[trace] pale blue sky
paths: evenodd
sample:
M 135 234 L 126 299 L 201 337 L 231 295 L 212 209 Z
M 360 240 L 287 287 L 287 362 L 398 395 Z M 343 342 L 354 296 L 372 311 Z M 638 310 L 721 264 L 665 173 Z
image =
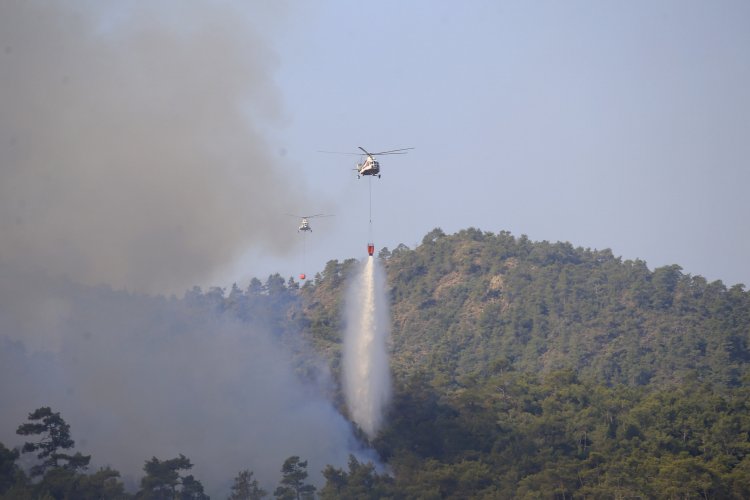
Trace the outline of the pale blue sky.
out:
M 365 257 L 368 234 L 368 179 L 358 180 L 352 169 L 357 157 L 320 154 L 318 150 L 357 151 L 357 145 L 373 150 L 414 147 L 410 155 L 382 157 L 382 178 L 372 181 L 375 246 L 417 245 L 434 226 L 450 233 L 469 227 L 612 251 L 626 259 L 643 258 L 651 268 L 677 263 L 688 273 L 750 286 L 750 201 L 750 1 L 390 1 L 185 2 L 174 0 L 134 3 L 89 1 L 63 2 L 0 2 L 0 265 L 42 267 L 89 284 L 104 283 L 136 290 L 179 293 L 194 284 L 245 284 L 252 276 L 315 274 L 329 260 Z M 336 215 L 315 221 L 304 252 L 296 222 L 284 213 Z
M 268 37 L 277 56 L 275 80 L 280 87 L 286 123 L 270 133 L 275 146 L 293 166 L 288 182 L 297 182 L 321 201 L 307 212 L 336 211 L 336 218 L 317 221 L 307 246 L 307 273 L 321 269 L 327 259 L 364 256 L 367 233 L 367 180 L 358 180 L 351 169 L 355 157 L 316 154 L 316 149 L 354 151 L 358 145 L 377 150 L 414 146 L 411 155 L 382 158 L 383 178 L 373 181 L 374 234 L 377 246 L 415 245 L 434 226 L 451 233 L 470 226 L 493 232 L 504 230 L 536 240 L 569 241 L 576 246 L 609 249 L 626 259 L 643 258 L 651 268 L 676 263 L 689 273 L 733 283 L 750 283 L 750 200 L 750 2 L 495 2 L 362 2 L 328 1 L 300 9 L 291 3 L 290 19 Z M 284 275 L 297 274 L 285 259 L 257 265 L 265 271 L 279 266 Z

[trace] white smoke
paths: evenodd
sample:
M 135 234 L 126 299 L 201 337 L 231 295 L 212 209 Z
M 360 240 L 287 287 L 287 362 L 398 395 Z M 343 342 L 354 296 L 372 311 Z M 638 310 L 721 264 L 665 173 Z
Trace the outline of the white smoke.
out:
M 391 394 L 391 385 L 387 350 L 386 345 L 389 334 L 389 313 L 385 289 L 385 274 L 374 257 L 369 257 L 356 275 L 346 302 L 346 314 L 347 324 L 344 345 L 343 367 L 344 389 L 349 410 L 353 421 L 371 438 L 375 437 L 383 422 L 385 410 Z
M 350 426 L 325 397 L 325 387 L 301 383 L 290 355 L 263 327 L 196 313 L 181 301 L 141 293 L 179 293 L 193 285 L 207 282 L 250 250 L 283 254 L 295 246 L 297 236 L 286 228 L 284 212 L 308 205 L 303 185 L 288 182 L 289 165 L 265 137 L 283 121 L 282 97 L 273 78 L 280 62 L 265 35 L 284 15 L 284 2 L 181 2 L 162 0 L 148 2 L 0 0 L 0 398 L 0 441 L 11 448 L 21 443 L 14 431 L 36 407 L 50 406 L 69 422 L 79 452 L 92 454 L 92 464 L 108 463 L 137 485 L 144 462 L 154 456 L 164 460 L 183 452 L 196 465 L 192 472 L 211 491 L 221 491 L 238 471 L 249 467 L 266 488 L 275 484 L 284 458 L 296 454 L 309 461 L 311 480 L 321 482 L 320 470 L 327 464 L 341 465 L 357 447 Z
M 10 279 L 19 285 L 13 294 L 0 294 L 0 441 L 8 447 L 20 446 L 25 439 L 14 432 L 35 408 L 49 405 L 69 423 L 77 451 L 92 455 L 91 471 L 108 464 L 120 472 L 130 491 L 138 487 L 144 463 L 153 456 L 165 460 L 184 453 L 195 466 L 190 470 L 213 497 L 225 498 L 232 479 L 241 469 L 251 469 L 264 488 L 273 492 L 283 460 L 294 454 L 309 462 L 310 481 L 319 486 L 324 481 L 320 472 L 327 464 L 343 467 L 350 452 L 365 460 L 373 459 L 356 441 L 351 426 L 326 397 L 331 388 L 326 366 L 320 361 L 315 370 L 316 379 L 303 382 L 297 375 L 298 364 L 289 349 L 264 324 L 242 322 L 227 313 L 220 314 L 191 306 L 186 301 L 83 286 L 64 280 L 0 270 L 0 280 Z M 47 348 L 23 341 L 33 335 L 51 340 Z M 23 304 L 41 304 L 43 308 L 30 318 Z
M 278 59 L 258 26 L 272 26 L 278 17 L 255 2 L 176 2 L 169 0 L 142 2 L 56 2 L 29 0 L 0 2 L 0 236 L 0 256 L 8 265 L 37 267 L 91 285 L 106 284 L 144 292 L 179 293 L 197 283 L 207 283 L 248 251 L 287 253 L 295 246 L 294 232 L 286 230 L 284 212 L 309 203 L 303 186 L 288 182 L 289 165 L 270 145 L 264 135 L 283 121 L 282 97 L 273 79 Z

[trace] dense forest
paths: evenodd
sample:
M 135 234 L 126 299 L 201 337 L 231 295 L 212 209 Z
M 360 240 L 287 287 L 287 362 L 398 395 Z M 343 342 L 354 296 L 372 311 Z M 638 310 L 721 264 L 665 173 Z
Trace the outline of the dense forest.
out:
M 306 457 L 292 456 L 280 465 L 278 489 L 265 492 L 253 478 L 253 471 L 227 471 L 227 480 L 233 477 L 232 498 L 750 498 L 750 291 L 686 274 L 676 265 L 649 270 L 645 262 L 620 259 L 610 251 L 577 248 L 568 243 L 531 242 L 527 237 L 469 229 L 448 236 L 436 228 L 415 248 L 382 249 L 378 255 L 388 274 L 392 325 L 390 351 L 395 391 L 384 430 L 371 443 L 386 468 L 350 457 L 347 468 L 325 467 L 320 488 L 307 484 Z M 31 437 L 21 450 L 0 446 L 0 494 L 4 498 L 205 498 L 200 480 L 189 474 L 192 457 L 146 458 L 139 491 L 127 493 L 115 469 L 88 470 L 87 456 L 71 453 L 73 441 L 63 415 L 44 407 L 29 410 L 29 422 L 18 422 L 18 434 Z M 273 274 L 264 282 L 254 278 L 246 289 L 192 289 L 180 300 L 195 314 L 219 315 L 270 328 L 278 342 L 294 352 L 298 377 L 316 377 L 312 355 L 325 357 L 337 381 L 341 368 L 342 307 L 349 276 L 357 262 L 332 262 L 305 284 Z M 329 396 L 341 413 L 347 415 L 339 387 Z M 32 469 L 21 467 L 22 456 L 40 455 Z

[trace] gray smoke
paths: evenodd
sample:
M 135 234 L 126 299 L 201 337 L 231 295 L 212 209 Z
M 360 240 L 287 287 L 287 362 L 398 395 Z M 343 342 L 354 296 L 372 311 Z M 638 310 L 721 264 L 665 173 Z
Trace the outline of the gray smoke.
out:
M 272 12 L 252 12 L 244 3 L 148 2 L 125 4 L 114 2 L 48 2 L 8 0 L 0 3 L 0 235 L 0 259 L 15 266 L 29 263 L 88 284 L 105 283 L 138 291 L 181 291 L 196 283 L 206 281 L 251 247 L 281 253 L 294 244 L 294 232 L 278 230 L 289 225 L 282 214 L 308 203 L 281 172 L 288 167 L 270 150 L 260 131 L 280 121 L 280 100 L 272 80 L 276 60 L 255 26 L 273 24 Z
M 21 443 L 14 430 L 38 406 L 53 406 L 71 426 L 77 450 L 92 454 L 95 465 L 109 464 L 137 483 L 144 462 L 154 456 L 164 460 L 183 453 L 195 463 L 194 475 L 214 492 L 223 490 L 240 469 L 250 468 L 267 487 L 276 484 L 283 459 L 294 454 L 310 461 L 310 475 L 316 477 L 326 464 L 345 465 L 348 453 L 358 450 L 349 425 L 325 399 L 326 378 L 304 384 L 296 375 L 292 355 L 260 326 L 193 310 L 184 301 L 146 294 L 183 291 L 216 275 L 247 250 L 283 253 L 297 241 L 283 213 L 309 205 L 282 174 L 287 166 L 271 151 L 261 131 L 281 120 L 279 100 L 272 78 L 275 61 L 259 30 L 273 25 L 274 15 L 242 2 L 53 2 L 7 0 L 0 3 L 0 400 L 0 440 L 10 447 Z
M 92 469 L 108 464 L 119 470 L 132 486 L 142 478 L 144 462 L 154 456 L 164 460 L 184 453 L 196 465 L 191 472 L 214 494 L 227 492 L 233 477 L 242 469 L 250 468 L 268 490 L 278 484 L 281 465 L 286 457 L 296 454 L 309 461 L 310 478 L 320 484 L 320 472 L 327 463 L 344 468 L 349 452 L 368 460 L 353 436 L 351 427 L 325 397 L 331 386 L 324 364 L 313 365 L 318 378 L 304 382 L 296 374 L 297 365 L 288 347 L 281 344 L 262 326 L 247 324 L 205 308 L 190 306 L 187 299 L 177 300 L 78 285 L 64 279 L 52 279 L 30 274 L 20 275 L 6 270 L 0 277 L 20 284 L 15 293 L 0 299 L 0 442 L 10 446 L 22 445 L 24 437 L 15 435 L 15 430 L 36 407 L 50 406 L 70 424 L 77 451 L 92 454 Z M 31 299 L 42 308 L 35 314 L 14 307 Z M 45 349 L 19 339 L 48 338 L 50 347 Z M 46 286 L 40 294 L 37 281 Z

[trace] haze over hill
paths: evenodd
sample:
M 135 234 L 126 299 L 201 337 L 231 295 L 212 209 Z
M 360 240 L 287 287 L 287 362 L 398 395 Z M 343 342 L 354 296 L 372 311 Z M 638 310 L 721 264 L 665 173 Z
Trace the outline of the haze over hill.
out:
M 608 250 L 579 249 L 568 243 L 535 242 L 503 232 L 496 234 L 468 228 L 450 236 L 435 228 L 414 250 L 404 246 L 380 251 L 390 290 L 392 340 L 389 348 L 395 387 L 394 400 L 372 445 L 396 475 L 382 486 L 413 493 L 435 487 L 445 492 L 526 491 L 541 468 L 571 467 L 589 471 L 594 451 L 600 452 L 599 475 L 578 483 L 563 480 L 568 492 L 597 487 L 610 492 L 615 466 L 624 455 L 635 464 L 662 453 L 655 475 L 682 451 L 693 453 L 696 463 L 715 476 L 714 492 L 743 488 L 741 441 L 750 431 L 750 423 L 742 415 L 750 355 L 750 292 L 682 273 L 677 265 L 650 270 L 641 261 L 622 261 Z M 332 472 L 318 476 L 325 465 L 343 466 L 349 453 L 372 459 L 346 417 L 341 381 L 344 322 L 343 301 L 356 260 L 332 261 L 304 286 L 275 274 L 263 282 L 254 279 L 247 289 L 192 289 L 181 299 L 127 293 L 42 275 L 4 270 L 3 279 L 20 285 L 0 302 L 0 441 L 9 446 L 20 441 L 12 432 L 30 410 L 50 404 L 70 421 L 79 449 L 122 471 L 129 485 L 137 483 L 143 461 L 154 455 L 165 459 L 184 452 L 195 464 L 194 473 L 214 491 L 222 491 L 241 468 L 252 468 L 267 488 L 275 483 L 282 458 L 296 454 L 310 460 L 313 481 L 331 486 Z M 685 440 L 661 446 L 644 439 L 637 447 L 620 433 L 628 421 L 644 437 L 657 428 L 676 433 L 669 418 L 646 427 L 643 407 L 669 394 L 682 396 L 661 406 L 695 405 L 704 423 L 728 418 L 731 445 L 721 451 L 714 435 L 694 421 Z M 477 483 L 435 481 L 430 474 L 461 474 L 464 467 L 476 468 Z M 550 430 L 549 441 L 533 444 L 542 418 L 577 424 Z M 33 313 L 24 307 L 29 292 L 43 305 Z M 507 442 L 509 429 L 528 444 L 521 449 Z M 647 494 L 653 485 L 635 482 L 629 491 Z M 583 450 L 575 451 L 579 431 L 589 433 Z M 513 472 L 506 468 L 521 457 L 527 465 Z M 723 400 L 712 403 L 701 390 Z
M 281 121 L 280 97 L 271 75 L 276 62 L 261 33 L 272 25 L 275 9 L 254 12 L 253 18 L 241 6 L 227 2 L 219 6 L 181 5 L 173 10 L 158 2 L 134 8 L 96 2 L 57 4 L 34 2 L 1 2 L 0 13 L 1 52 L 0 97 L 3 112 L 0 121 L 0 232 L 2 236 L 0 265 L 36 269 L 72 277 L 75 281 L 93 285 L 102 284 L 144 292 L 181 293 L 191 285 L 208 283 L 250 248 L 284 256 L 296 242 L 294 230 L 284 231 L 285 213 L 310 206 L 311 200 L 302 182 L 289 183 L 284 175 L 290 166 L 272 150 L 261 130 Z M 163 16 L 167 7 L 169 23 Z
M 369 456 L 355 440 L 350 424 L 336 411 L 329 398 L 332 386 L 328 368 L 294 331 L 282 346 L 273 327 L 273 317 L 255 314 L 243 321 L 229 314 L 221 314 L 212 307 L 191 302 L 192 293 L 180 300 L 80 285 L 64 279 L 25 273 L 8 274 L 7 269 L 0 278 L 17 284 L 13 292 L 1 294 L 0 309 L 0 442 L 10 446 L 24 442 L 14 431 L 32 410 L 47 405 L 60 412 L 70 425 L 79 451 L 93 455 L 92 470 L 107 464 L 120 471 L 131 489 L 139 483 L 144 462 L 153 456 L 167 460 L 181 453 L 192 459 L 195 473 L 214 496 L 227 491 L 232 477 L 248 467 L 265 486 L 275 485 L 282 460 L 297 453 L 309 460 L 313 480 L 320 481 L 320 471 L 327 463 L 344 465 L 350 452 L 362 457 Z M 300 379 L 300 355 L 306 360 L 305 377 Z

